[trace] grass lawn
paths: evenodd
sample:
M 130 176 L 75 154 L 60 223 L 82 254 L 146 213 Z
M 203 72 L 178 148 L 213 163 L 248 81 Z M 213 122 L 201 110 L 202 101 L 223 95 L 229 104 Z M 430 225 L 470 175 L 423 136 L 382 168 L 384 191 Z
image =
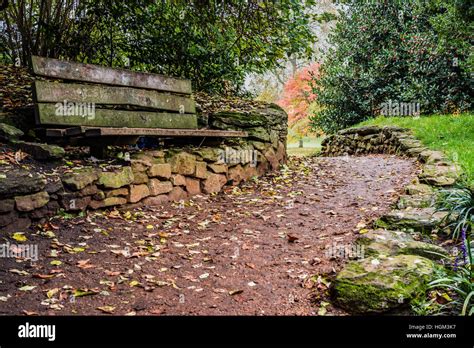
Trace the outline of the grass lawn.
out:
M 443 151 L 450 159 L 459 163 L 462 167 L 467 175 L 467 179 L 470 185 L 474 185 L 474 114 L 470 113 L 456 115 L 441 115 L 423 116 L 417 119 L 410 117 L 379 117 L 364 122 L 358 125 L 394 125 L 409 128 L 413 130 L 413 134 L 429 148 Z
M 299 147 L 299 141 L 288 141 L 287 146 L 287 151 L 288 155 L 293 156 L 311 156 L 316 154 L 320 151 L 322 138 L 303 137 L 303 148 Z

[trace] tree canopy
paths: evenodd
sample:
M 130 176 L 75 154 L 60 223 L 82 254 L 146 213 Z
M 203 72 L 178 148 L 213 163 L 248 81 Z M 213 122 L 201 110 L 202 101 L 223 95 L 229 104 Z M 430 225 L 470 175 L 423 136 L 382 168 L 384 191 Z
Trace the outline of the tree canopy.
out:
M 184 1 L 118 0 L 114 1 L 80 0 L 35 0 L 31 1 L 15 1 L 10 3 L 0 21 L 2 30 L 1 44 L 3 49 L 2 60 L 12 62 L 17 58 L 26 63 L 31 54 L 82 61 L 117 67 L 129 67 L 135 70 L 144 70 L 192 79 L 196 89 L 211 92 L 221 92 L 227 89 L 239 91 L 246 73 L 261 72 L 276 67 L 288 56 L 310 57 L 312 53 L 311 42 L 315 39 L 309 27 L 312 16 L 306 9 L 313 4 L 314 0 L 295 1 L 283 0 L 276 2 L 263 0 L 202 0 Z

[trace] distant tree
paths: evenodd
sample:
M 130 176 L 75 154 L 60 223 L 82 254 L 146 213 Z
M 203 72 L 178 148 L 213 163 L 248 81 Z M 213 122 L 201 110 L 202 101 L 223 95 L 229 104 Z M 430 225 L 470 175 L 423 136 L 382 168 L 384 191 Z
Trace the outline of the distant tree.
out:
M 312 89 L 312 79 L 319 78 L 319 71 L 320 63 L 312 63 L 312 64 L 297 71 L 293 78 L 290 78 L 284 85 L 282 97 L 277 103 L 279 105 L 288 113 L 288 119 L 290 125 L 301 119 L 308 117 L 308 111 L 311 104 L 315 101 L 316 97 Z

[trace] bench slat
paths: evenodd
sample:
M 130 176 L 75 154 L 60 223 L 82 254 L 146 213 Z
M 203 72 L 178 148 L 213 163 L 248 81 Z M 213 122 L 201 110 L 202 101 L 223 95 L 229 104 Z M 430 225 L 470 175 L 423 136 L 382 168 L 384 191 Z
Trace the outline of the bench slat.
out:
M 33 72 L 37 75 L 62 79 L 104 84 L 122 86 L 126 86 L 158 90 L 186 94 L 192 94 L 191 81 L 183 79 L 173 78 L 161 75 L 141 72 L 135 72 L 128 70 L 104 67 L 96 65 L 65 61 L 55 59 L 36 56 L 32 56 L 32 62 Z
M 168 93 L 161 93 L 157 91 L 140 89 L 125 87 L 116 87 L 100 85 L 89 85 L 70 83 L 58 83 L 46 81 L 35 81 L 36 102 L 45 102 L 62 102 L 91 103 L 109 105 L 131 105 L 135 106 L 161 110 L 174 111 L 184 113 L 196 113 L 195 102 L 189 97 L 173 95 Z
M 224 137 L 247 137 L 248 133 L 244 131 L 226 131 L 222 130 L 200 129 L 193 130 L 183 129 L 165 129 L 133 128 L 101 128 L 85 127 L 86 137 L 111 136 L 131 135 L 144 136 L 159 136 L 182 137 Z
M 106 127 L 154 128 L 160 128 L 193 129 L 197 129 L 197 116 L 194 114 L 182 114 L 161 112 L 132 111 L 105 109 L 95 109 L 93 114 L 82 116 L 78 114 L 74 115 L 65 115 L 57 114 L 57 109 L 55 104 L 36 103 L 39 124 L 46 125 L 79 126 Z

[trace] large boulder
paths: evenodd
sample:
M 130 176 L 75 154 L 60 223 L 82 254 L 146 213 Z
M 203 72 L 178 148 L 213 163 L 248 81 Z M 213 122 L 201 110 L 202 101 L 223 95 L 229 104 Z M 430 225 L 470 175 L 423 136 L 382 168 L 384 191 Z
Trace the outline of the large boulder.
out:
M 398 255 L 391 257 L 369 257 L 362 260 L 349 262 L 342 271 L 338 274 L 334 283 L 334 296 L 336 304 L 350 312 L 362 314 L 369 313 L 379 313 L 388 311 L 407 304 L 417 298 L 425 295 L 427 284 L 431 279 L 435 270 L 434 262 L 423 257 L 411 255 Z

